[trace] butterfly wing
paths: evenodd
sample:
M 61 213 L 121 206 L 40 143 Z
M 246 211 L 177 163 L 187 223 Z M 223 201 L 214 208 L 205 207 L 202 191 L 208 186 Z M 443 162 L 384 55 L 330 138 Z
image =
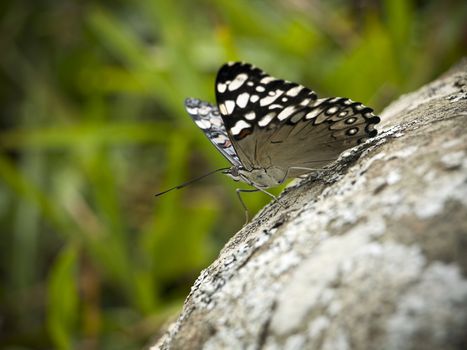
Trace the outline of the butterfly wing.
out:
M 185 107 L 188 113 L 196 124 L 205 134 L 209 140 L 222 154 L 233 165 L 240 165 L 240 161 L 227 134 L 224 124 L 219 112 L 218 108 L 206 102 L 192 98 L 185 99 Z
M 246 63 L 225 64 L 219 71 L 216 82 L 216 96 L 220 112 L 228 134 L 241 162 L 248 169 L 257 168 L 280 167 L 288 171 L 289 177 L 294 177 L 310 171 L 302 168 L 315 169 L 320 168 L 336 159 L 341 152 L 361 142 L 365 139 L 377 135 L 374 126 L 380 119 L 372 113 L 372 109 L 345 98 L 335 98 L 319 99 L 313 91 L 301 85 L 271 77 L 261 70 Z
M 376 136 L 377 132 L 373 127 L 380 121 L 379 117 L 375 116 L 372 109 L 346 98 L 324 98 L 316 100 L 314 104 L 293 115 L 278 127 L 273 127 L 270 131 L 265 133 L 261 136 L 262 148 L 259 154 L 267 154 L 263 157 L 258 158 L 261 165 L 269 162 L 292 170 L 288 173 L 290 177 L 295 177 L 301 174 L 310 172 L 299 168 L 319 169 L 333 161 L 346 149 L 353 147 L 371 137 Z M 286 149 L 285 153 L 279 149 Z

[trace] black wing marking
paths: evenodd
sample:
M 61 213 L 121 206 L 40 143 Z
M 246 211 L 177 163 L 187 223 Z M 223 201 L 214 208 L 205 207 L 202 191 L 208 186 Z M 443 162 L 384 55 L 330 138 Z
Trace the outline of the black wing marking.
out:
M 341 152 L 363 141 L 367 138 L 375 136 L 377 132 L 373 126 L 379 122 L 379 118 L 372 113 L 372 109 L 345 98 L 335 98 L 317 99 L 317 95 L 311 90 L 298 84 L 271 77 L 258 68 L 246 63 L 229 63 L 220 68 L 216 81 L 216 96 L 221 115 L 232 143 L 242 163 L 248 168 L 266 168 L 272 165 L 289 169 L 294 167 L 311 168 L 320 168 L 338 157 Z M 291 176 L 296 175 L 290 172 Z
M 235 151 L 229 138 L 221 117 L 218 108 L 206 102 L 204 102 L 198 99 L 190 98 L 185 100 L 185 108 L 196 124 L 205 134 L 211 142 L 227 159 L 233 165 L 240 166 L 240 161 Z
M 244 139 L 255 130 L 267 128 L 275 118 L 279 121 L 294 112 L 315 101 L 317 97 L 313 91 L 296 83 L 286 81 L 272 77 L 267 74 L 260 69 L 249 64 L 237 62 L 223 65 L 219 70 L 216 81 L 216 98 L 220 112 L 229 136 L 243 165 L 248 169 L 254 167 L 256 163 L 252 147 L 244 147 L 238 142 Z

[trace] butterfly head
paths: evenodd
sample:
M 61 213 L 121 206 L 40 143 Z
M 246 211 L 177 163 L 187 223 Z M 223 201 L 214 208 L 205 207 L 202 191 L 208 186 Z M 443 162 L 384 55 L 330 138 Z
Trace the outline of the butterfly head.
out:
M 231 167 L 230 168 L 225 170 L 223 173 L 227 175 L 233 179 L 234 181 L 238 181 L 242 180 L 242 178 L 240 172 L 245 170 L 244 169 L 243 166 L 240 166 L 236 165 Z

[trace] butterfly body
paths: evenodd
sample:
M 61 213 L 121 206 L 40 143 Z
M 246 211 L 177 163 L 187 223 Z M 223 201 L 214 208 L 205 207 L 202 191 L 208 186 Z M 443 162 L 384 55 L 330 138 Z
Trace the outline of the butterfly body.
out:
M 373 126 L 381 120 L 372 113 L 372 109 L 347 98 L 319 98 L 315 92 L 299 84 L 275 78 L 248 63 L 236 62 L 222 65 L 215 79 L 217 106 L 192 98 L 185 100 L 186 109 L 192 118 L 218 150 L 225 156 L 232 166 L 225 173 L 237 181 L 242 181 L 262 191 L 268 188 L 280 185 L 288 178 L 294 178 L 321 168 L 335 160 L 345 150 L 356 145 L 377 134 Z
M 264 189 L 275 187 L 283 183 L 287 176 L 287 170 L 277 167 L 273 166 L 266 168 L 262 168 L 247 170 L 240 166 L 233 166 L 228 170 L 227 174 L 232 178 L 237 181 L 242 181 L 254 187 Z

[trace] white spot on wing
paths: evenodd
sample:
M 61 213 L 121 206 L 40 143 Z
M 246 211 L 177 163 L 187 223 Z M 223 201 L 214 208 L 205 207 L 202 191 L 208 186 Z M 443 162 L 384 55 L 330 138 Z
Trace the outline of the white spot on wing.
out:
M 281 108 L 282 110 L 283 106 L 279 104 L 272 104 L 267 108 L 272 109 L 277 108 Z
M 232 100 L 227 100 L 226 102 L 225 100 L 225 104 L 224 102 L 227 112 L 226 114 L 231 114 L 233 111 L 235 107 L 235 102 Z
M 256 117 L 256 115 L 254 111 L 251 111 L 245 114 L 245 119 L 250 120 L 254 120 Z
M 320 105 L 325 101 L 327 100 L 324 98 L 320 98 L 322 99 L 318 99 L 314 102 L 313 107 L 316 107 Z
M 224 115 L 227 115 L 228 113 L 226 107 L 222 102 L 220 105 L 219 103 L 219 108 L 220 112 Z
M 210 123 L 215 126 L 219 127 L 219 126 L 223 125 L 223 123 L 221 117 L 217 116 L 218 117 L 211 117 L 209 120 Z
M 295 110 L 295 106 L 288 106 L 278 114 L 277 118 L 281 121 L 286 119 L 291 115 L 292 115 Z
M 248 75 L 244 73 L 240 73 L 242 74 L 238 74 L 233 80 L 228 87 L 229 91 L 233 91 L 237 89 L 242 86 L 247 79 L 248 79 Z
M 204 130 L 209 129 L 211 127 L 211 123 L 207 120 L 203 119 L 197 119 L 199 120 L 195 120 L 196 125 L 200 128 Z
M 231 133 L 234 135 L 238 135 L 243 129 L 251 127 L 251 124 L 250 124 L 243 120 L 238 120 L 235 125 L 231 128 Z
M 226 86 L 227 88 L 226 84 L 222 83 L 218 83 L 217 86 L 217 88 L 218 92 L 223 93 L 226 91 Z
M 284 91 L 279 89 L 278 89 L 274 92 L 276 93 L 272 96 L 267 96 L 263 98 L 260 100 L 260 104 L 261 106 L 265 106 L 270 104 L 276 100 L 277 98 L 281 96 Z
M 262 78 L 260 82 L 260 83 L 264 84 L 268 84 L 270 82 L 276 80 L 273 77 L 267 76 L 263 78 Z
M 339 109 L 335 106 L 331 107 L 325 112 L 328 114 L 333 114 L 337 112 L 338 110 Z
M 206 105 L 199 107 L 198 112 L 200 115 L 205 116 L 209 113 L 211 109 Z
M 197 113 L 197 108 L 186 107 L 187 112 L 192 115 L 196 115 Z
M 312 119 L 317 116 L 321 113 L 321 110 L 319 109 L 314 109 L 312 110 L 306 114 L 305 119 L 308 120 Z
M 224 144 L 228 141 L 230 140 L 225 136 L 223 135 L 219 135 L 215 138 L 213 138 L 213 141 L 217 144 Z
M 263 92 L 265 91 L 265 87 L 260 85 L 259 84 L 256 88 L 256 91 L 259 92 Z
M 259 96 L 257 95 L 253 95 L 250 97 L 250 101 L 253 103 L 257 102 L 259 100 Z
M 298 95 L 299 93 L 304 87 L 300 85 L 298 85 L 290 89 L 286 92 L 286 95 L 289 96 L 293 97 Z
M 247 104 L 250 97 L 250 95 L 246 92 L 243 93 L 239 95 L 238 96 L 236 100 L 237 105 L 241 108 L 244 108 Z
M 274 117 L 275 117 L 276 113 L 275 112 L 271 112 L 267 114 L 258 122 L 258 125 L 261 127 L 267 126 Z
M 309 98 L 305 99 L 300 102 L 300 105 L 305 106 L 306 106 L 310 103 L 311 99 Z

